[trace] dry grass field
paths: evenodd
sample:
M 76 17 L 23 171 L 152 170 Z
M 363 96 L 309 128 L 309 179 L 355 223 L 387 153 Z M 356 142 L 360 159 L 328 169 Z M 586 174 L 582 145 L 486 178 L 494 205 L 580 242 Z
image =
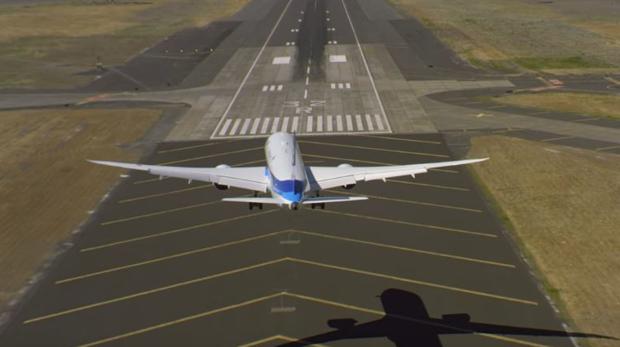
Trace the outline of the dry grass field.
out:
M 489 100 L 499 103 L 523 107 L 528 107 L 559 112 L 575 113 L 600 117 L 620 118 L 620 95 L 568 92 L 559 93 L 555 91 L 548 93 L 526 94 L 514 94 L 491 98 Z
M 118 179 L 118 172 L 102 169 L 85 161 L 89 158 L 135 160 L 139 155 L 122 149 L 118 145 L 130 143 L 140 138 L 159 117 L 160 111 L 139 109 L 84 110 L 47 109 L 45 110 L 0 112 L 0 136 L 3 144 L 0 148 L 0 265 L 0 308 L 10 300 L 61 241 L 66 239 L 88 216 L 87 211 L 93 209 L 102 197 Z
M 597 72 L 616 70 L 620 67 L 620 21 L 618 21 L 619 6 L 617 0 L 574 0 L 552 1 L 526 0 L 389 0 L 408 14 L 417 17 L 463 58 L 480 67 L 507 71 L 542 70 L 555 73 L 596 71 Z
M 0 67 L 0 88 L 67 88 L 79 86 L 93 79 L 93 75 L 83 73 L 94 69 L 98 60 L 106 66 L 119 65 L 148 47 L 177 31 L 187 28 L 205 25 L 214 20 L 232 15 L 249 0 L 163 0 L 139 1 L 121 0 L 113 1 L 88 1 L 60 1 L 56 3 L 46 3 L 21 5 L 0 3 Z
M 471 157 L 490 156 L 490 161 L 472 167 L 490 195 L 511 225 L 516 237 L 543 277 L 547 290 L 574 323 L 577 330 L 620 337 L 620 259 L 618 251 L 620 247 L 620 156 L 558 146 L 551 146 L 524 140 L 497 136 L 487 136 L 472 139 Z M 620 346 L 620 341 L 591 339 L 586 342 L 590 345 L 600 347 Z

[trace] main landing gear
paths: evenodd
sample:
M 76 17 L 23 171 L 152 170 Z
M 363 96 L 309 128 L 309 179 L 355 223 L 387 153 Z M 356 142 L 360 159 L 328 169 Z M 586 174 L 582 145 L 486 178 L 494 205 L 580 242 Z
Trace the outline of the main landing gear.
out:
M 251 210 L 255 207 L 256 207 L 261 210 L 263 209 L 263 204 L 261 203 L 256 203 L 250 202 L 249 205 L 249 209 Z
M 325 209 L 325 203 L 317 203 L 315 204 L 311 204 L 311 208 L 314 209 L 316 208 Z
M 261 210 L 263 209 L 263 205 L 262 203 L 258 203 L 250 202 L 249 205 L 249 210 L 253 210 L 254 207 L 256 207 Z M 258 197 L 258 192 L 255 191 L 254 193 L 254 197 Z

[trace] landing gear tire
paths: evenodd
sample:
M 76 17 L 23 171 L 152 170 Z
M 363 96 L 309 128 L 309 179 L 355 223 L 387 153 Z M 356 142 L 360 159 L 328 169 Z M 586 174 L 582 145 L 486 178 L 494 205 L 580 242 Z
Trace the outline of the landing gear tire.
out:
M 325 203 L 321 203 L 319 204 L 321 209 L 325 209 Z
M 249 205 L 249 209 L 252 210 L 253 210 L 254 207 L 256 207 L 261 210 L 263 209 L 263 204 L 261 203 L 254 203 L 250 202 Z

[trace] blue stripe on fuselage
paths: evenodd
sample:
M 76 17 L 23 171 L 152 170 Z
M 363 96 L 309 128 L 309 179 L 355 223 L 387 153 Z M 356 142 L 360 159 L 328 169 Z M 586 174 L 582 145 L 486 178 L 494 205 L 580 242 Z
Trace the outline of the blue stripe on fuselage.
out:
M 291 202 L 295 202 L 299 203 L 303 198 L 304 186 L 304 182 L 299 180 L 278 180 L 274 175 L 269 172 L 266 172 L 271 178 L 272 185 L 271 186 L 272 191 L 279 195 L 283 198 Z

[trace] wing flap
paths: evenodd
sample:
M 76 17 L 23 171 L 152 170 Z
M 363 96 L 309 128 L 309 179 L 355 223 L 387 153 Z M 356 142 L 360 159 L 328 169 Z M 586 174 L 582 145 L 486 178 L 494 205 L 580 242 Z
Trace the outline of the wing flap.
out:
M 301 202 L 303 203 L 301 204 L 311 204 L 324 203 L 345 202 L 356 201 L 367 200 L 368 198 L 369 197 L 361 196 L 335 196 L 331 197 L 317 197 L 307 198 Z
M 232 198 L 223 198 L 222 201 L 229 202 L 246 202 L 251 203 L 272 204 L 283 204 L 283 202 L 274 198 L 264 197 L 234 197 Z

